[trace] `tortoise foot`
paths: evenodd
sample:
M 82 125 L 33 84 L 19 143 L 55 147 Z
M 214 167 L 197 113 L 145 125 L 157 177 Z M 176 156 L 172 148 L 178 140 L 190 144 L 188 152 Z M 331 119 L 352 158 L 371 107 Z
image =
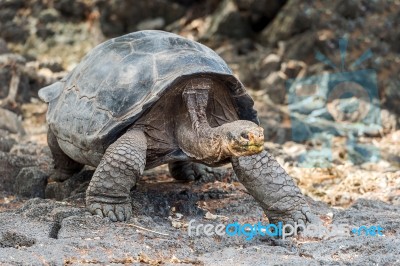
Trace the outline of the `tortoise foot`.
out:
M 115 204 L 107 203 L 102 203 L 94 201 L 94 202 L 88 204 L 87 207 L 90 212 L 94 215 L 97 215 L 103 218 L 108 217 L 111 221 L 115 222 L 120 221 L 128 221 L 132 215 L 132 206 L 130 202 L 124 203 Z
M 270 223 L 276 224 L 283 221 L 285 224 L 289 224 L 293 226 L 297 225 L 301 225 L 305 227 L 309 224 L 313 224 L 317 225 L 321 223 L 318 217 L 314 214 L 312 212 L 309 207 L 306 205 L 301 208 L 289 212 L 285 212 L 283 213 L 279 212 L 267 211 Z
M 200 163 L 188 162 L 175 162 L 169 164 L 169 170 L 173 178 L 177 180 L 188 182 L 199 180 L 206 182 L 209 180 L 215 180 L 214 176 L 220 174 L 219 172 L 214 170 L 213 168 Z

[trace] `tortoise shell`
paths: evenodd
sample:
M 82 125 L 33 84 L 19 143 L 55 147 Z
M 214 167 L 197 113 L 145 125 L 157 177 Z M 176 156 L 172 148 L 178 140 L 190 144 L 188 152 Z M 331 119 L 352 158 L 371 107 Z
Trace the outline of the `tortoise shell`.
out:
M 158 100 L 162 100 L 163 94 L 174 85 L 193 76 L 202 75 L 213 76 L 225 84 L 231 94 L 239 118 L 252 121 L 258 124 L 257 114 L 253 107 L 254 102 L 247 93 L 239 80 L 233 76 L 232 72 L 222 58 L 209 48 L 199 43 L 168 32 L 149 30 L 129 34 L 109 40 L 99 45 L 89 52 L 77 66 L 62 80 L 42 89 L 39 93 L 40 98 L 49 103 L 47 118 L 48 125 L 60 142 L 64 142 L 63 150 L 67 150 L 69 144 L 88 152 L 95 145 L 100 146 L 103 151 L 128 127 L 135 123 L 145 111 L 152 107 Z

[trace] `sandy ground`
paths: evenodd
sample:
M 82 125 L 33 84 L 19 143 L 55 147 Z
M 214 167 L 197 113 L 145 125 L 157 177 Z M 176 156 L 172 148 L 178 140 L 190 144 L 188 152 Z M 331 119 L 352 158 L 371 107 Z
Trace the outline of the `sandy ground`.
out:
M 0 262 L 12 265 L 117 265 L 138 263 L 154 265 L 166 264 L 201 265 L 377 265 L 396 265 L 400 262 L 399 235 L 400 207 L 377 200 L 359 199 L 348 208 L 332 208 L 322 202 L 309 200 L 312 208 L 324 222 L 326 226 L 346 224 L 352 227 L 379 225 L 384 229 L 382 236 L 369 236 L 350 233 L 345 235 L 335 234 L 316 236 L 300 236 L 285 239 L 257 236 L 250 240 L 245 240 L 243 236 L 207 236 L 203 234 L 194 237 L 195 229 L 191 230 L 192 236 L 188 236 L 188 225 L 191 220 L 196 220 L 192 225 L 205 224 L 227 224 L 236 221 L 241 224 L 267 221 L 262 211 L 254 201 L 237 182 L 229 182 L 229 176 L 222 182 L 199 184 L 184 184 L 175 182 L 159 169 L 140 182 L 136 190 L 132 193 L 135 215 L 131 220 L 125 223 L 114 223 L 89 214 L 84 210 L 83 193 L 78 193 L 62 202 L 52 200 L 34 199 L 26 201 L 17 209 L 12 208 L 0 214 L 1 239 Z

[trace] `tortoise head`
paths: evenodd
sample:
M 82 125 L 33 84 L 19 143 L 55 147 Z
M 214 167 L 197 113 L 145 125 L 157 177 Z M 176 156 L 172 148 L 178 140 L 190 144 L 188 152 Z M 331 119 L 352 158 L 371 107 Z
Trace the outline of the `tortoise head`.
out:
M 222 142 L 222 148 L 226 153 L 236 157 L 252 155 L 258 153 L 262 151 L 264 146 L 264 140 L 263 129 L 256 124 L 250 121 L 244 120 L 238 120 L 233 122 L 227 123 L 220 126 L 222 134 L 223 141 Z

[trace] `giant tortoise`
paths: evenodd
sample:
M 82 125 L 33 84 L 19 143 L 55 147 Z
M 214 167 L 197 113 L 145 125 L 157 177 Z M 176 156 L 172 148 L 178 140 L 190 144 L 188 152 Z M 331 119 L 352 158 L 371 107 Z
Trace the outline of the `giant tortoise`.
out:
M 86 206 L 91 213 L 109 218 L 113 221 L 124 221 L 129 219 L 132 213 L 130 191 L 145 170 L 168 163 L 172 177 L 182 180 L 191 180 L 201 175 L 205 165 L 214 166 L 231 163 L 239 180 L 259 203 L 271 222 L 304 223 L 312 222 L 315 218 L 297 186 L 272 156 L 264 148 L 263 130 L 259 125 L 257 113 L 253 108 L 254 103 L 242 84 L 233 74 L 227 65 L 214 51 L 199 43 L 168 32 L 148 30 L 132 33 L 106 41 L 87 54 L 74 70 L 61 80 L 40 90 L 39 97 L 49 104 L 47 115 L 48 129 L 48 142 L 55 161 L 55 172 L 53 176 L 63 181 L 86 165 L 97 167 L 86 193 Z

